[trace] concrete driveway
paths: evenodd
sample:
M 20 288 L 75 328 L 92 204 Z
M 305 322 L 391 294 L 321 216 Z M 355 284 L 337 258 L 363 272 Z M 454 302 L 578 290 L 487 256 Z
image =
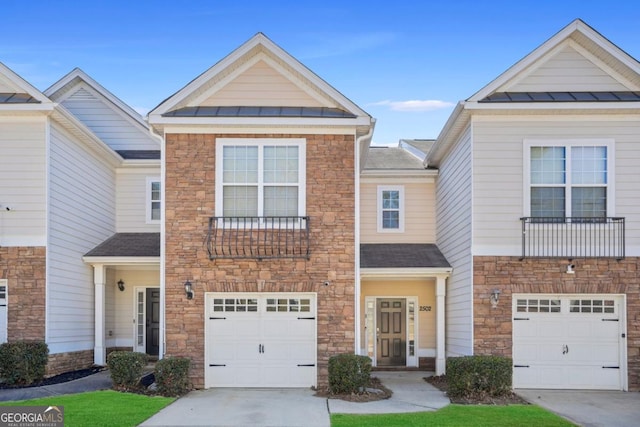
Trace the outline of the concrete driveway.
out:
M 538 405 L 559 415 L 579 425 L 586 427 L 628 427 L 640 425 L 640 393 L 636 392 L 604 391 L 547 390 L 517 389 L 516 393 L 531 403 Z

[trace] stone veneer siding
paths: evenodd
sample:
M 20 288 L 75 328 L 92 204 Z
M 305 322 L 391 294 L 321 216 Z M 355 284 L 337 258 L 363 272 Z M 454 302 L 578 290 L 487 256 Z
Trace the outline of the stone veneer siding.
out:
M 46 247 L 0 247 L 0 278 L 7 279 L 8 307 L 8 341 L 12 342 L 21 340 L 44 341 L 45 337 L 45 298 L 46 276 Z
M 640 391 L 640 258 L 629 258 L 619 261 L 612 259 L 579 259 L 570 261 L 575 265 L 575 274 L 566 274 L 567 259 L 527 259 L 520 261 L 518 257 L 495 257 L 482 256 L 474 258 L 474 354 L 495 354 L 512 357 L 512 294 L 517 293 L 575 294 L 626 294 L 628 383 L 630 391 Z M 498 308 L 492 309 L 489 300 L 490 292 L 496 288 L 501 290 Z
M 49 355 L 46 373 L 47 376 L 52 376 L 67 372 L 88 368 L 94 365 L 94 350 L 86 350 L 81 351 L 53 354 Z
M 166 138 L 165 224 L 166 236 L 165 278 L 166 294 L 166 354 L 172 356 L 186 356 L 192 359 L 191 380 L 196 388 L 204 388 L 204 370 L 205 330 L 204 326 L 205 292 L 317 292 L 317 316 L 318 386 L 328 385 L 328 360 L 331 355 L 354 351 L 355 329 L 354 305 L 355 283 L 355 193 L 354 141 L 353 135 L 254 135 L 168 134 Z M 273 260 L 229 259 L 210 261 L 204 244 L 209 218 L 215 211 L 215 145 L 217 137 L 232 138 L 306 138 L 306 213 L 310 218 L 310 260 L 290 259 Z M 195 297 L 191 300 L 186 300 L 183 284 L 188 278 L 194 283 Z M 326 280 L 332 281 L 330 286 L 322 286 Z

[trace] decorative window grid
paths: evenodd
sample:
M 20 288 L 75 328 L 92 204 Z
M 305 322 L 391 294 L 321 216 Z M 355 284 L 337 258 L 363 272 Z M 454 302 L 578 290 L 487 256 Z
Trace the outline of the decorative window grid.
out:
M 561 313 L 561 301 L 558 299 L 517 299 L 516 310 L 517 312 L 540 313 Z
M 570 313 L 600 313 L 615 314 L 615 304 L 614 300 L 593 299 L 576 299 L 570 301 L 570 307 L 569 309 Z
M 251 298 L 215 298 L 213 301 L 213 312 L 258 312 L 258 300 Z
M 311 300 L 307 298 L 267 298 L 266 303 L 266 312 L 311 312 Z

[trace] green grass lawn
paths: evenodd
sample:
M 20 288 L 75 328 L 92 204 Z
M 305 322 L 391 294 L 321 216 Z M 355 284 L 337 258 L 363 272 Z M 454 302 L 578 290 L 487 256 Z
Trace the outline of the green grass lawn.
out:
M 485 426 L 498 427 L 512 426 L 517 427 L 526 426 L 565 427 L 575 425 L 535 405 L 518 405 L 496 406 L 472 405 L 450 405 L 442 409 L 432 412 L 374 415 L 360 415 L 338 414 L 331 415 L 331 427 L 388 427 L 459 426 L 466 426 L 481 427 Z
M 131 426 L 136 426 L 150 417 L 175 400 L 174 398 L 154 397 L 128 393 L 122 393 L 110 390 L 99 391 L 19 401 L 0 402 L 1 406 L 64 406 L 64 426 L 71 427 L 77 426 L 82 427 L 90 426 L 97 427 L 103 427 L 116 426 L 120 427 Z

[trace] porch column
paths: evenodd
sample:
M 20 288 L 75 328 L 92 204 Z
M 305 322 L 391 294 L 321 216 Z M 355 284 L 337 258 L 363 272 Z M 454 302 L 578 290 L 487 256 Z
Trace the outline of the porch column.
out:
M 446 276 L 438 276 L 436 284 L 436 370 L 435 375 L 441 375 L 445 374 L 446 359 L 445 350 L 445 306 L 446 284 Z
M 103 264 L 98 264 L 93 266 L 94 270 L 94 284 L 95 288 L 94 309 L 95 316 L 94 323 L 94 364 L 103 366 L 106 365 L 106 351 L 105 328 L 105 294 L 106 268 Z

